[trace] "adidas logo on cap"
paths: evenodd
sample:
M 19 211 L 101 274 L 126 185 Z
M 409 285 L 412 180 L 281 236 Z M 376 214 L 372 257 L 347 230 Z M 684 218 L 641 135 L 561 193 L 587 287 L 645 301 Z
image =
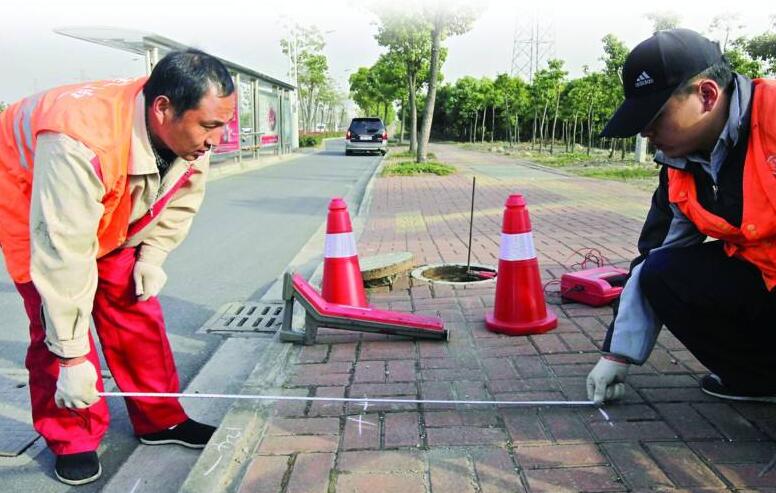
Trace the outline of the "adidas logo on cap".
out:
M 640 75 L 637 78 L 635 83 L 635 87 L 637 88 L 654 83 L 654 81 L 650 75 L 645 71 L 642 71 Z

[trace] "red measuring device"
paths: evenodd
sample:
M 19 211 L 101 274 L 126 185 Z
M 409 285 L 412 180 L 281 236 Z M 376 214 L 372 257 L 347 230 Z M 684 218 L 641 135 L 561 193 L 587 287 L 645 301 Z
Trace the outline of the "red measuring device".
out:
M 604 266 L 595 268 L 566 273 L 561 276 L 561 287 L 560 291 L 563 298 L 575 301 L 595 307 L 606 305 L 620 296 L 628 273 L 627 270 L 611 266 Z

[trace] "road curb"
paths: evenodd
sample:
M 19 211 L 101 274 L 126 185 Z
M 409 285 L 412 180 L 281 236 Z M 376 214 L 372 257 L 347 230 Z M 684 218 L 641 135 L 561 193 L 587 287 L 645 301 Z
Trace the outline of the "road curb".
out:
M 274 403 L 261 400 L 239 399 L 232 405 L 205 449 L 201 453 L 180 489 L 181 492 L 198 493 L 206 493 L 231 490 L 232 483 L 239 479 L 253 452 L 253 446 L 263 435 L 266 423 Z M 243 386 L 240 394 L 262 394 L 280 386 L 285 379 L 286 363 L 293 352 L 290 344 L 270 344 L 260 353 L 256 365 Z

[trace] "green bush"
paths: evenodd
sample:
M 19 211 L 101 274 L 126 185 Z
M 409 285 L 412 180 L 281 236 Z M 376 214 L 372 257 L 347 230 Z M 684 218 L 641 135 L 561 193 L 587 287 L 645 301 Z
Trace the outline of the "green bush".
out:
M 443 176 L 451 174 L 455 172 L 456 168 L 450 165 L 431 161 L 423 163 L 417 163 L 413 161 L 408 161 L 386 166 L 382 172 L 382 176 L 408 176 L 424 174 L 433 174 Z
M 330 138 L 338 138 L 336 137 L 344 138 L 344 133 L 337 131 L 328 131 L 324 132 L 307 132 L 299 134 L 299 147 L 316 147 L 322 144 L 323 139 Z
M 322 142 L 323 138 L 319 135 L 305 134 L 307 135 L 299 135 L 299 147 L 315 147 L 319 146 Z

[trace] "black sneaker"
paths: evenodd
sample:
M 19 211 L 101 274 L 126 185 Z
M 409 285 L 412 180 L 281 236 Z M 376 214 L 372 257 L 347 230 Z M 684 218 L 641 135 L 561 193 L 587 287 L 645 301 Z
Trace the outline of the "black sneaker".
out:
M 772 393 L 745 392 L 737 391 L 725 386 L 722 382 L 720 377 L 715 374 L 710 374 L 703 377 L 700 383 L 701 390 L 705 393 L 720 398 L 741 401 L 750 401 L 759 402 L 776 403 L 776 396 Z
M 217 428 L 198 422 L 188 418 L 186 421 L 162 431 L 139 436 L 139 440 L 144 444 L 149 445 L 177 444 L 192 448 L 199 449 L 203 449 Z
M 98 479 L 101 475 L 101 465 L 96 451 L 61 455 L 56 455 L 55 472 L 56 478 L 63 483 L 70 485 L 76 486 L 90 483 Z

